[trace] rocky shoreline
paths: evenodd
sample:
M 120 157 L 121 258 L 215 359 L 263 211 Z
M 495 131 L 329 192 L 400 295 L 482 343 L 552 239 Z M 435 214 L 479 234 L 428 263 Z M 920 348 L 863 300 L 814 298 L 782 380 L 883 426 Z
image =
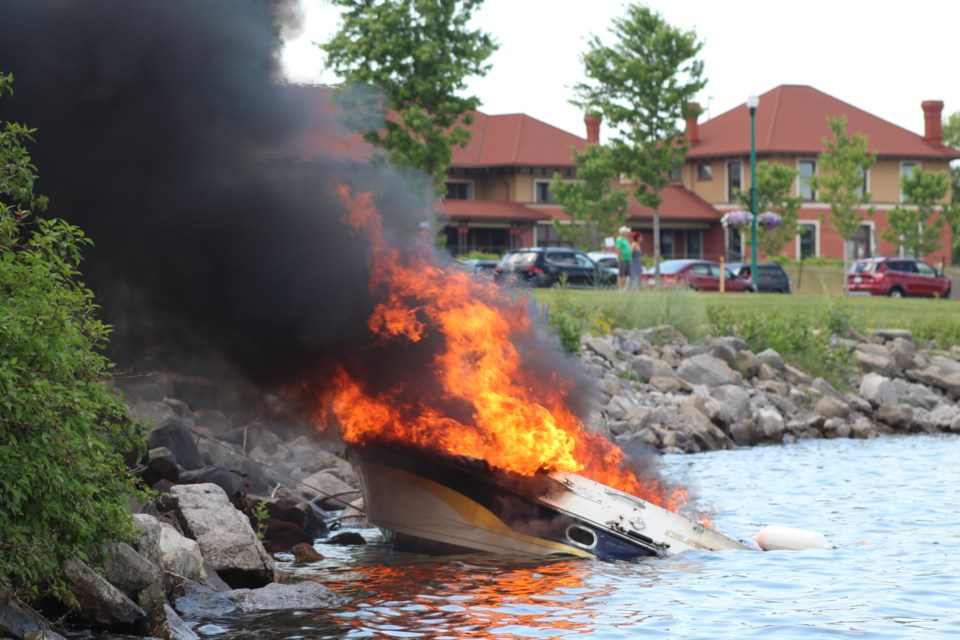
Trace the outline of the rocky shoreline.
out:
M 133 544 L 116 543 L 88 562 L 77 559 L 64 565 L 64 575 L 80 605 L 74 613 L 57 603 L 43 613 L 57 625 L 15 602 L 0 602 L 0 638 L 41 639 L 92 637 L 101 632 L 171 639 L 199 638 L 187 620 L 283 609 L 313 609 L 339 606 L 341 598 L 316 582 L 295 581 L 276 568 L 275 556 L 306 564 L 321 559 L 322 544 L 363 544 L 358 536 L 333 532 L 340 523 L 362 524 L 362 506 L 356 475 L 331 442 L 327 443 L 268 398 L 258 398 L 256 413 L 231 411 L 226 407 L 245 406 L 236 388 L 208 379 L 167 373 L 117 380 L 133 415 L 150 423 L 147 458 L 131 461 L 142 480 L 165 495 L 156 505 L 146 505 L 135 517 L 139 535 Z M 774 350 L 754 354 L 740 338 L 721 337 L 694 344 L 669 326 L 642 330 L 617 330 L 607 336 L 585 336 L 579 359 L 598 384 L 597 402 L 587 424 L 629 451 L 641 447 L 667 453 L 689 453 L 767 444 L 786 444 L 809 438 L 872 438 L 887 434 L 960 432 L 960 346 L 945 352 L 914 343 L 908 331 L 885 330 L 866 337 L 851 333 L 834 339 L 837 348 L 848 348 L 857 370 L 847 393 L 786 363 Z

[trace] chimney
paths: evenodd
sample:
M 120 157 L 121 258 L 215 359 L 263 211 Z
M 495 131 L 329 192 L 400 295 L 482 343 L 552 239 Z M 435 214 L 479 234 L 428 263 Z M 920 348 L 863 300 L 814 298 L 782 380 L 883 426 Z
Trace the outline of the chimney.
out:
M 944 104 L 942 101 L 923 101 L 921 104 L 924 114 L 924 141 L 929 144 L 939 146 L 943 145 L 942 132 L 942 111 Z
M 595 113 L 587 113 L 584 118 L 587 134 L 587 144 L 598 144 L 600 139 L 600 128 L 602 120 L 602 116 Z
M 698 118 L 701 112 L 700 105 L 696 102 L 687 104 L 686 135 L 691 147 L 699 143 L 699 131 Z

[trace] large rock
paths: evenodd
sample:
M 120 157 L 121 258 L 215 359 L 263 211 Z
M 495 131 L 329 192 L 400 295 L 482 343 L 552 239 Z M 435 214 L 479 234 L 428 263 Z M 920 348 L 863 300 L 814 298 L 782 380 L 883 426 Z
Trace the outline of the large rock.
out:
M 45 634 L 39 637 L 52 640 L 56 638 L 62 640 L 62 636 L 56 635 L 51 629 L 50 623 L 32 610 L 25 607 L 13 600 L 0 599 L 0 637 L 24 638 L 30 634 Z
M 698 385 L 717 386 L 727 384 L 738 384 L 742 382 L 741 376 L 731 368 L 727 362 L 719 358 L 706 354 L 702 354 L 688 358 L 681 363 L 677 370 L 677 376 L 691 384 Z
M 197 542 L 204 556 L 226 583 L 234 587 L 257 587 L 273 582 L 275 573 L 275 565 L 254 532 L 249 520 L 230 503 L 225 492 L 219 486 L 212 484 L 175 486 L 171 490 L 177 516 L 185 533 Z
M 161 578 L 161 569 L 128 544 L 119 542 L 108 543 L 103 559 L 103 576 L 113 585 L 128 595 L 132 596 L 149 586 Z
M 79 614 L 88 622 L 109 627 L 131 627 L 144 618 L 146 614 L 144 610 L 123 593 L 79 559 L 73 558 L 63 564 L 63 577 L 79 605 Z
M 195 438 L 184 421 L 178 417 L 173 417 L 165 420 L 152 429 L 148 436 L 148 448 L 153 449 L 164 447 L 172 452 L 177 464 L 186 469 L 197 469 L 205 466 L 196 444 Z
M 736 385 L 729 384 L 716 387 L 710 389 L 710 395 L 721 403 L 720 420 L 725 424 L 730 425 L 743 422 L 750 418 L 752 412 L 749 393 L 744 389 Z M 742 441 L 737 441 L 738 444 L 743 445 Z
M 342 604 L 342 600 L 329 589 L 316 582 L 307 581 L 287 584 L 274 583 L 259 589 L 240 589 L 232 591 L 227 594 L 235 602 L 242 611 L 249 612 L 283 610 L 305 610 L 329 608 Z
M 877 407 L 883 404 L 895 404 L 899 403 L 901 394 L 901 388 L 896 382 L 889 378 L 875 373 L 867 373 L 861 380 L 859 391 L 860 396 L 869 402 L 873 407 Z
M 184 579 L 203 581 L 203 565 L 204 559 L 199 545 L 196 541 L 181 535 L 179 531 L 171 525 L 166 523 L 160 523 L 159 545 L 165 572 L 165 589 L 168 593 L 177 583 Z
M 305 497 L 309 500 L 317 502 L 323 508 L 331 510 L 343 509 L 360 495 L 357 488 L 348 484 L 328 471 L 319 471 L 309 476 L 301 481 L 301 487 Z

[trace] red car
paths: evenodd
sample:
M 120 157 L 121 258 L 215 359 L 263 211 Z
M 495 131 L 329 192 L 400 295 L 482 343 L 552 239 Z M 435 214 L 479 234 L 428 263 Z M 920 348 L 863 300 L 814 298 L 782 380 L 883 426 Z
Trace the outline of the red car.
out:
M 665 287 L 672 286 L 683 286 L 694 290 L 711 291 L 719 291 L 721 268 L 719 263 L 705 260 L 683 259 L 662 261 L 660 265 L 661 285 Z M 725 291 L 751 293 L 757 291 L 752 282 L 736 275 L 729 269 L 725 269 Z M 644 286 L 649 287 L 655 286 L 655 274 L 653 269 L 646 269 L 644 273 Z
M 952 279 L 928 264 L 912 258 L 870 258 L 857 260 L 847 275 L 847 287 L 850 294 L 886 295 L 893 297 L 911 296 L 949 298 L 952 290 Z

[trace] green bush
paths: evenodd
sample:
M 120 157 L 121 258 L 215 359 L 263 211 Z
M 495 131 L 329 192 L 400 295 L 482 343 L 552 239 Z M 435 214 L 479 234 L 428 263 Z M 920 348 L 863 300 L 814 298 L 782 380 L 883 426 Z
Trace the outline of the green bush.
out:
M 854 326 L 846 306 L 838 304 L 831 304 L 808 315 L 789 315 L 776 311 L 733 310 L 729 307 L 718 305 L 710 306 L 707 311 L 710 330 L 713 335 L 735 335 L 744 339 L 752 351 L 759 352 L 769 348 L 775 350 L 788 362 L 811 375 L 822 377 L 839 389 L 849 388 L 849 378 L 853 371 L 850 351 L 847 347 L 831 345 L 830 336 Z
M 71 557 L 87 558 L 87 553 L 106 540 L 131 535 L 130 499 L 143 498 L 121 454 L 144 449 L 141 428 L 127 417 L 124 405 L 103 382 L 110 365 L 100 352 L 107 339 L 108 327 L 97 319 L 93 295 L 78 279 L 81 247 L 91 243 L 79 229 L 59 219 L 35 219 L 30 209 L 42 209 L 45 203 L 32 192 L 36 174 L 24 145 L 31 140 L 32 130 L 7 122 L 0 131 L 0 399 L 0 593 L 30 600 L 48 590 L 69 600 L 59 576 L 61 563 Z M 0 96 L 10 91 L 12 77 L 0 75 Z
M 586 319 L 584 310 L 572 301 L 567 283 L 567 275 L 562 275 L 558 285 L 552 290 L 556 293 L 553 298 L 553 304 L 546 307 L 547 323 L 552 333 L 557 337 L 565 351 L 571 354 L 579 353 L 582 329 Z
M 920 343 L 927 341 L 933 341 L 939 348 L 947 349 L 954 345 L 960 345 L 960 321 L 952 318 L 939 316 L 939 317 L 914 320 L 908 328 L 912 332 L 915 342 Z

